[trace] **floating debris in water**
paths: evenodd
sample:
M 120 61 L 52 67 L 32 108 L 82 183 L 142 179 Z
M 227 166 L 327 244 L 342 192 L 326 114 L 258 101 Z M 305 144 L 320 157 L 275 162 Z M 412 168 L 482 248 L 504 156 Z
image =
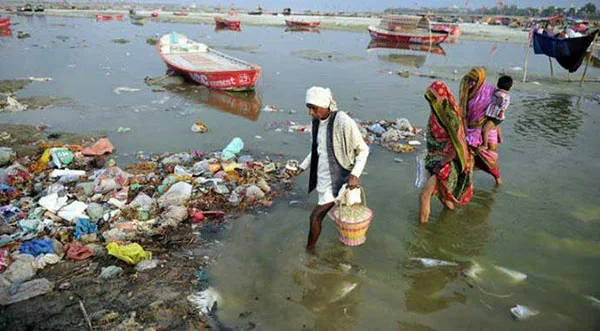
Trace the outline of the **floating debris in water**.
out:
M 146 43 L 149 45 L 156 45 L 158 41 L 158 38 L 152 37 L 146 39 Z
M 130 42 L 129 40 L 122 38 L 116 38 L 118 39 L 113 39 L 112 42 L 118 44 L 125 44 Z
M 21 31 L 18 31 L 17 36 L 18 39 L 22 39 L 29 38 L 32 36 L 28 33 L 25 33 Z
M 52 79 L 54 78 L 46 77 L 31 77 L 27 78 L 31 81 L 38 82 L 46 82 L 54 80 Z
M 137 88 L 123 87 L 118 87 L 114 89 L 113 92 L 117 94 L 121 94 L 123 92 L 134 92 L 139 91 L 141 90 Z
M 515 319 L 522 320 L 529 319 L 527 318 L 533 317 L 539 314 L 539 311 L 537 311 L 529 307 L 517 304 L 516 306 L 510 309 L 511 313 Z
M 595 298 L 594 296 L 587 295 L 583 297 L 586 298 L 595 308 L 599 308 L 600 310 L 600 299 Z
M 470 268 L 465 271 L 464 274 L 468 277 L 475 280 L 480 280 L 479 274 L 485 270 L 485 269 L 481 267 L 478 263 L 474 262 L 473 263 Z
M 119 126 L 117 130 L 117 132 L 122 133 L 128 132 L 131 131 L 131 128 L 127 127 Z
M 507 275 L 515 282 L 520 282 L 524 281 L 527 277 L 527 275 L 518 271 L 513 270 L 506 268 L 498 266 L 494 266 L 496 270 L 497 270 Z
M 434 267 L 455 266 L 458 266 L 458 264 L 454 262 L 452 262 L 440 260 L 428 258 L 410 258 L 410 260 L 419 262 L 425 267 L 431 268 Z
M 210 287 L 207 290 L 190 295 L 187 297 L 188 301 L 195 305 L 197 309 L 199 309 L 201 314 L 208 314 L 212 312 L 216 311 L 218 304 L 221 303 L 222 305 L 222 299 L 220 295 L 217 291 Z
M 276 106 L 266 105 L 262 110 L 262 111 L 267 112 L 283 112 L 283 110 L 281 110 L 275 107 Z

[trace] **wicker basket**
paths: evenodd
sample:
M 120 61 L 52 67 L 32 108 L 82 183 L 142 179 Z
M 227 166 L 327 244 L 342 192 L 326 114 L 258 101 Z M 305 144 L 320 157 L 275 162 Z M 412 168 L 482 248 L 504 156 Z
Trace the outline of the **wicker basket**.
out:
M 330 216 L 335 222 L 339 234 L 338 239 L 345 244 L 351 246 L 357 246 L 363 244 L 366 239 L 366 234 L 374 215 L 373 211 L 366 206 L 366 195 L 364 190 L 361 186 L 362 204 L 346 205 L 342 203 L 335 206 L 331 211 Z M 347 190 L 343 193 L 345 194 L 350 191 Z

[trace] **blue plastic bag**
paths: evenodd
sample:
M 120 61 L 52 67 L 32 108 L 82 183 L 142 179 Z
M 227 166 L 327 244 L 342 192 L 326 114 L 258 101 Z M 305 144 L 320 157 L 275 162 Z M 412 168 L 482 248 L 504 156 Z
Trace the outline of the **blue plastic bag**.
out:
M 97 233 L 98 229 L 96 223 L 90 221 L 89 218 L 85 217 L 79 217 L 77 221 L 74 233 L 74 235 L 78 241 L 80 241 L 82 236 L 90 234 Z
M 53 241 L 50 239 L 36 239 L 29 241 L 22 244 L 19 249 L 20 253 L 24 254 L 28 254 L 33 256 L 37 256 L 41 254 L 55 253 L 53 245 Z
M 223 150 L 221 154 L 221 158 L 224 160 L 228 160 L 234 158 L 244 147 L 244 143 L 242 139 L 238 137 L 235 137 Z

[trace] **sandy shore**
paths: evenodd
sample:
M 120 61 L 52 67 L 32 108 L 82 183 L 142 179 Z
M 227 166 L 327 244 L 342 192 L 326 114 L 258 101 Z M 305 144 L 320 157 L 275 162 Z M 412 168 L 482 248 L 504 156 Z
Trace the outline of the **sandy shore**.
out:
M 242 25 L 265 26 L 285 26 L 285 19 L 294 19 L 308 21 L 321 21 L 320 28 L 325 29 L 329 29 L 353 31 L 367 31 L 368 26 L 379 24 L 380 18 L 363 17 L 321 16 L 305 16 L 293 15 L 289 16 L 277 15 L 258 15 L 238 14 L 237 16 L 240 20 Z M 512 29 L 505 26 L 495 26 L 479 24 L 462 23 L 463 34 L 460 38 L 471 40 L 482 40 L 500 42 L 505 42 L 526 43 L 528 36 L 527 32 L 516 29 Z M 181 23 L 188 23 L 192 24 L 197 23 L 214 24 L 214 17 L 227 15 L 221 13 L 199 12 L 190 12 L 188 16 L 174 16 L 173 12 L 165 11 L 160 11 L 158 19 L 162 21 Z M 43 13 L 35 13 L 35 15 L 46 15 L 76 17 L 93 17 L 98 14 L 120 14 L 127 15 L 129 11 L 123 10 L 74 10 L 48 9 Z M 136 14 L 150 18 L 152 11 L 148 10 L 138 10 Z

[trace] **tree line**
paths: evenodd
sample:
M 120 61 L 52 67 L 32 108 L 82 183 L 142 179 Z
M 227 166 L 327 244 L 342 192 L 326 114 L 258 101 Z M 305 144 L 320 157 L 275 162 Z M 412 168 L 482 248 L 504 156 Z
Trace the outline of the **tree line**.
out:
M 546 17 L 561 14 L 571 17 L 575 17 L 583 19 L 600 19 L 600 12 L 594 3 L 588 3 L 579 8 L 573 7 L 568 8 L 564 7 L 551 6 L 535 8 L 533 7 L 520 8 L 515 5 L 507 6 L 500 6 L 488 8 L 485 7 L 478 9 L 442 8 L 423 8 L 419 11 L 431 11 L 439 13 L 477 15 L 496 16 L 515 16 L 538 17 Z M 410 10 L 398 8 L 389 8 L 384 11 L 389 14 L 405 13 L 408 11 L 414 12 L 414 9 Z

